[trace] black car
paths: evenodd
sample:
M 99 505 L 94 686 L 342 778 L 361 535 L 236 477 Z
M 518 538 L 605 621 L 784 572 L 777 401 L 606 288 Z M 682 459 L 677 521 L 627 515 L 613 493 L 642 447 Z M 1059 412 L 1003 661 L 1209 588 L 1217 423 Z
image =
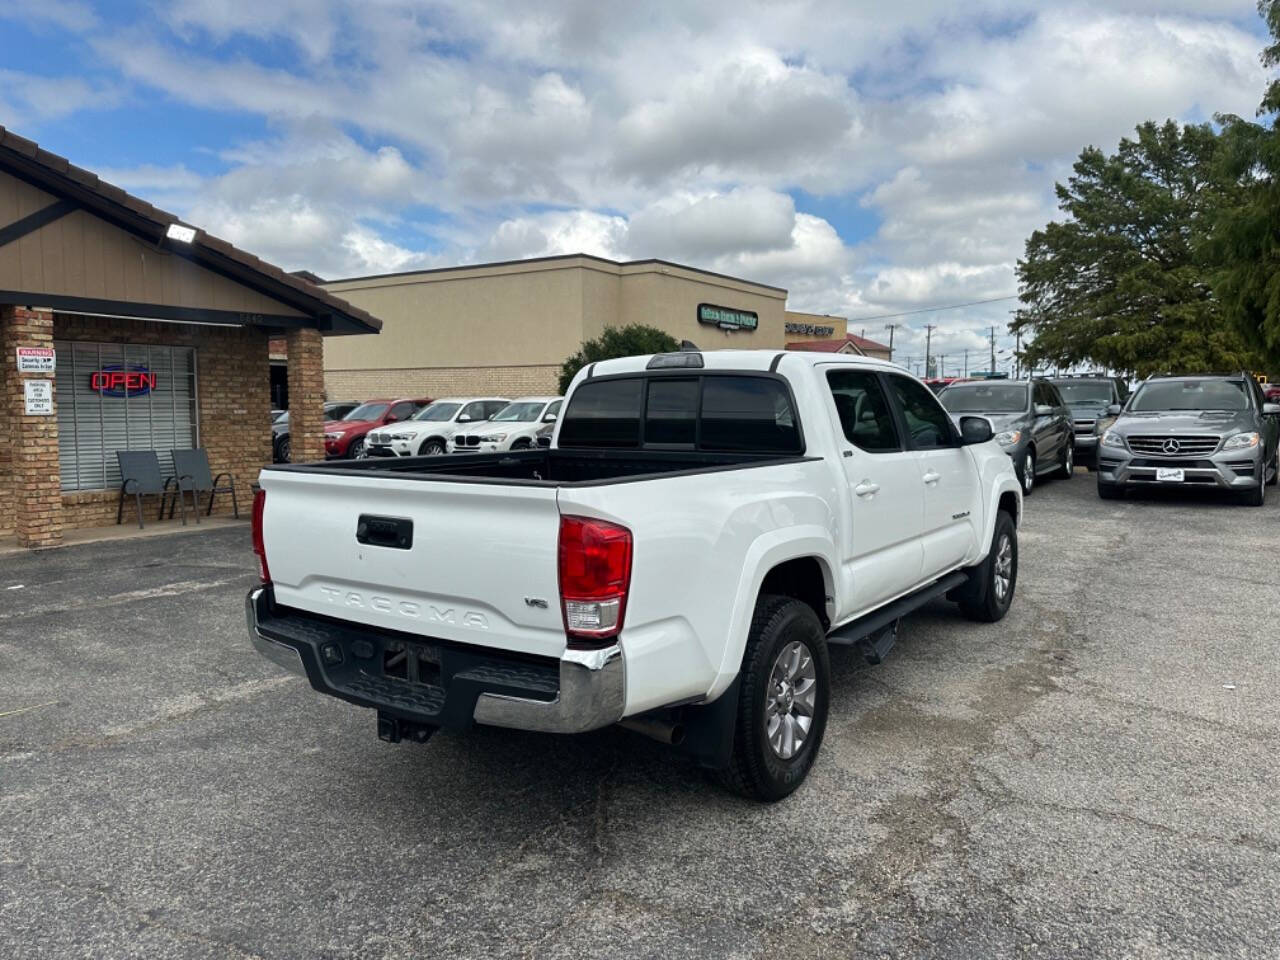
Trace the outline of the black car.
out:
M 277 463 L 290 462 L 291 448 L 289 426 L 289 414 L 286 410 L 272 424 L 273 461 Z M 347 401 L 324 403 L 324 422 L 341 419 L 357 407 L 360 403 Z

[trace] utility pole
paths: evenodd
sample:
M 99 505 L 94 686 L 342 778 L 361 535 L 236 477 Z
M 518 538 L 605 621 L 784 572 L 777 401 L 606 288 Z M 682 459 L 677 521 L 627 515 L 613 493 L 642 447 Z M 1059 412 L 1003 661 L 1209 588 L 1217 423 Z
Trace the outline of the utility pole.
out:
M 993 324 L 990 328 L 990 371 L 993 375 L 996 371 L 995 327 Z
M 924 368 L 926 377 L 930 376 L 931 344 L 931 339 L 932 331 L 936 329 L 936 325 L 926 324 L 926 347 L 925 364 Z
M 889 361 L 892 362 L 893 356 L 894 333 L 898 324 L 890 324 L 885 325 L 889 333 Z
M 964 363 L 963 374 L 966 379 L 968 376 L 969 370 L 968 355 L 969 351 L 967 348 L 964 351 Z
M 1020 356 L 1021 345 L 1020 334 L 1020 328 L 1015 334 L 1015 379 L 1021 379 Z
M 937 375 L 942 378 L 945 378 L 946 374 L 946 362 L 945 355 L 939 355 L 939 361 Z

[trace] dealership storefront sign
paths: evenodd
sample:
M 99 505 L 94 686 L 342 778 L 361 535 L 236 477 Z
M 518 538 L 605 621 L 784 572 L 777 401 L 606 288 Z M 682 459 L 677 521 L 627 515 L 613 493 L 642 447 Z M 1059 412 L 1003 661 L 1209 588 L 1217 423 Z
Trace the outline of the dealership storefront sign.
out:
M 148 395 L 157 385 L 156 375 L 143 366 L 133 365 L 126 367 L 122 365 L 109 365 L 90 374 L 90 388 L 105 397 L 128 398 Z
M 698 322 L 710 325 L 714 325 L 727 330 L 755 330 L 758 326 L 758 316 L 756 312 L 703 303 L 698 305 L 697 312 Z
M 825 326 L 808 323 L 803 323 L 789 322 L 784 325 L 786 333 L 791 334 L 813 335 L 823 337 L 830 337 L 834 335 L 836 329 L 832 326 Z

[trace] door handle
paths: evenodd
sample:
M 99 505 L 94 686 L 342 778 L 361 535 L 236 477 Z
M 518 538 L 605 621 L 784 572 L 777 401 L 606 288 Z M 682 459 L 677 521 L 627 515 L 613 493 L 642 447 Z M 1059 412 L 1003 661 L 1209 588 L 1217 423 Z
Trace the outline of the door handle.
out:
M 869 480 L 865 480 L 854 486 L 854 492 L 858 497 L 868 498 L 874 496 L 880 489 L 879 485 Z
M 926 485 L 932 485 L 937 483 L 941 478 L 941 474 L 935 471 L 931 470 L 923 475 L 923 480 Z

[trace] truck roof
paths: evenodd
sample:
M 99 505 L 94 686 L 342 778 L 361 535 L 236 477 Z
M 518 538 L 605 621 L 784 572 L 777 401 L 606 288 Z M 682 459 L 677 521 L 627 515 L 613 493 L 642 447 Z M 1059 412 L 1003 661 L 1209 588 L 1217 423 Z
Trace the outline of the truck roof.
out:
M 805 351 L 723 349 L 719 350 L 697 351 L 703 358 L 703 370 L 778 370 L 780 366 L 793 367 L 798 364 L 815 365 L 844 364 L 905 371 L 902 367 L 885 360 L 857 355 L 817 353 Z M 596 362 L 588 367 L 588 376 L 595 377 L 647 371 L 650 359 L 657 355 L 651 354 Z

